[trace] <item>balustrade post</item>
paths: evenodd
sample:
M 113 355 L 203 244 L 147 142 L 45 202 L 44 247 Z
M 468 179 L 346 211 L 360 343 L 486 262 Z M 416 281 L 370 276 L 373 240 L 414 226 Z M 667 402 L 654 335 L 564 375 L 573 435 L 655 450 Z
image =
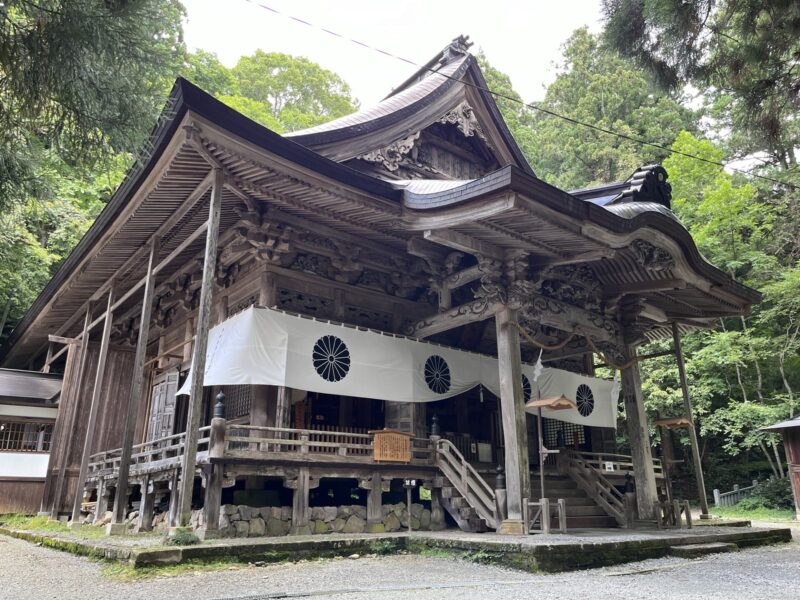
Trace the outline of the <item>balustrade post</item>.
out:
M 98 523 L 102 520 L 107 510 L 109 491 L 106 481 L 104 479 L 98 478 L 97 487 L 97 498 L 93 522 Z
M 301 443 L 300 446 L 300 453 L 305 454 L 309 453 L 309 445 L 310 437 L 308 431 L 304 431 L 299 434 L 299 439 Z
M 142 532 L 151 531 L 153 522 L 155 499 L 155 493 L 154 491 L 155 485 L 151 477 L 146 477 L 141 484 L 141 500 L 136 529 L 137 532 Z
M 500 525 L 507 517 L 507 500 L 506 481 L 503 466 L 499 464 L 496 469 L 495 488 L 495 506 L 498 529 Z M 526 497 L 523 501 L 523 505 L 526 505 L 528 501 Z
M 203 510 L 203 526 L 196 531 L 201 538 L 207 538 L 214 537 L 219 527 L 219 519 L 221 507 L 221 500 L 223 477 L 223 464 L 219 461 L 224 458 L 226 443 L 226 425 L 224 399 L 224 393 L 220 391 L 217 396 L 211 425 L 209 443 L 209 455 L 210 467 L 206 474 L 206 483 Z
M 550 534 L 551 524 L 550 502 L 548 498 L 543 497 L 540 499 L 541 515 L 541 528 L 543 534 Z

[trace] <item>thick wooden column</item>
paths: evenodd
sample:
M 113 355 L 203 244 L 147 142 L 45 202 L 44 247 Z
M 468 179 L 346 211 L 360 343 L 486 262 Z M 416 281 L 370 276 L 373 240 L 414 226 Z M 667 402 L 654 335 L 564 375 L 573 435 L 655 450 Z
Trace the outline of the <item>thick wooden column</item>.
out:
M 292 523 L 290 532 L 294 535 L 305 535 L 311 533 L 309 525 L 310 512 L 309 503 L 309 492 L 311 488 L 310 474 L 308 467 L 302 467 L 298 469 L 298 477 L 291 485 L 293 492 L 292 515 Z
M 647 417 L 642 396 L 640 373 L 638 362 L 634 362 L 622 371 L 622 384 L 628 435 L 631 447 L 631 453 L 635 480 L 637 505 L 640 519 L 653 520 L 658 518 L 658 497 L 654 471 Z M 625 348 L 625 362 L 636 356 L 636 348 L 628 344 Z
M 194 480 L 199 425 L 201 416 L 208 335 L 212 306 L 213 288 L 215 276 L 219 227 L 224 180 L 224 174 L 221 169 L 215 168 L 210 203 L 199 307 L 198 312 L 196 334 L 192 357 L 190 397 L 188 407 L 186 437 L 181 473 L 180 490 L 180 508 L 179 523 L 172 523 L 173 526 L 187 526 L 191 518 L 191 503 Z
M 701 510 L 701 518 L 708 518 L 709 514 L 709 510 L 700 455 L 698 440 L 693 418 L 693 412 L 688 387 L 686 376 L 684 359 L 682 349 L 680 334 L 677 323 L 672 321 L 672 329 L 675 354 L 678 367 L 680 382 L 682 391 L 685 416 L 690 420 L 689 433 L 692 453 L 693 467 L 695 474 Z
M 518 329 L 513 325 L 517 320 L 517 311 L 506 307 L 495 314 L 499 375 L 501 415 L 505 449 L 505 465 L 508 517 L 501 526 L 499 533 L 522 534 L 524 529 L 522 514 L 522 499 L 530 496 L 529 468 L 526 417 L 522 387 L 522 379 L 520 345 Z
M 74 526 L 80 523 L 80 511 L 84 486 L 88 470 L 89 458 L 93 447 L 97 416 L 103 390 L 103 381 L 109 346 L 113 316 L 113 306 L 115 299 L 115 286 L 113 282 L 109 290 L 96 372 L 89 413 L 87 420 L 86 433 L 73 502 L 72 517 L 71 521 Z M 84 351 L 88 354 L 88 334 L 83 340 Z
M 64 414 L 66 407 L 71 407 L 72 414 L 69 424 L 65 422 L 60 424 L 60 428 L 66 438 L 66 444 L 59 457 L 58 470 L 52 496 L 48 487 L 52 477 L 48 477 L 44 491 L 41 512 L 48 512 L 51 519 L 57 519 L 62 503 L 63 486 L 69 459 L 72 452 L 72 445 L 75 438 L 72 434 L 76 427 L 80 404 L 81 390 L 89 352 L 90 325 L 92 321 L 94 304 L 89 302 L 85 315 L 83 330 L 80 347 L 79 363 L 76 375 L 70 378 L 70 385 L 66 399 L 63 395 L 60 402 L 60 411 Z M 44 502 L 49 498 L 49 504 L 45 507 Z M 55 457 L 51 452 L 51 463 Z M 59 436 L 63 435 L 59 431 Z
M 128 401 L 128 409 L 126 415 L 116 489 L 118 492 L 115 499 L 111 523 L 107 527 L 107 534 L 125 534 L 125 527 L 126 492 L 128 486 L 130 463 L 133 440 L 137 423 L 145 373 L 145 364 L 147 349 L 155 283 L 154 269 L 158 256 L 160 245 L 158 239 L 154 239 L 151 244 L 140 317 L 140 323 L 131 384 Z

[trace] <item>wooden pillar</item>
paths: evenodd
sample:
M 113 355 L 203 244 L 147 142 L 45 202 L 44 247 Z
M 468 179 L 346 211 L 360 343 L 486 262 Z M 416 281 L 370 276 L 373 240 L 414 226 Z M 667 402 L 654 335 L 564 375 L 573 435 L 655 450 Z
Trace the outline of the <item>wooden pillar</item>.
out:
M 292 520 L 291 533 L 297 535 L 310 534 L 309 519 L 310 513 L 309 502 L 310 480 L 309 468 L 305 467 L 298 468 L 298 476 L 293 486 Z
M 190 396 L 187 414 L 186 439 L 181 470 L 179 522 L 172 522 L 171 526 L 188 526 L 191 516 L 191 503 L 194 480 L 197 448 L 198 432 L 201 417 L 208 333 L 211 314 L 216 264 L 219 227 L 224 180 L 224 172 L 220 169 L 215 167 L 210 203 L 202 279 L 195 340 L 193 351 Z
M 709 514 L 709 509 L 704 480 L 704 477 L 696 430 L 693 419 L 693 412 L 687 383 L 684 360 L 679 329 L 677 323 L 672 321 L 672 329 L 675 354 L 678 367 L 679 375 L 683 398 L 685 416 L 689 419 L 690 423 L 688 428 L 691 446 L 692 458 L 701 510 L 701 518 L 708 518 Z
M 377 472 L 372 474 L 367 500 L 367 527 L 369 532 L 377 532 L 378 529 L 383 532 L 382 525 L 383 516 L 382 509 L 382 502 L 383 484 L 381 474 Z
M 91 454 L 94 440 L 97 416 L 103 390 L 103 381 L 109 346 L 113 316 L 113 306 L 115 299 L 115 285 L 112 281 L 108 294 L 106 309 L 94 385 L 86 428 L 86 434 L 73 501 L 72 516 L 72 524 L 79 524 L 82 495 L 88 470 L 89 458 Z M 84 341 L 85 350 L 88 351 L 87 337 Z
M 638 362 L 634 362 L 622 371 L 622 383 L 628 435 L 630 442 L 634 475 L 635 479 L 638 513 L 640 519 L 653 520 L 658 519 L 658 497 L 654 471 L 647 418 L 642 395 L 640 373 Z M 636 350 L 634 346 L 626 345 L 624 361 L 628 361 L 636 355 Z
M 137 532 L 142 532 L 151 531 L 153 522 L 155 499 L 155 486 L 151 477 L 146 477 L 141 484 L 141 499 L 136 529 Z
M 132 446 L 139 414 L 139 409 L 142 393 L 150 323 L 155 283 L 155 276 L 153 270 L 156 264 L 160 247 L 159 239 L 154 239 L 151 244 L 140 317 L 140 323 L 134 361 L 132 380 L 129 393 L 127 411 L 124 428 L 117 482 L 117 490 L 123 492 L 117 494 L 113 509 L 112 522 L 107 529 L 107 534 L 125 534 L 125 507 L 123 503 L 127 494 Z
M 177 469 L 172 472 L 168 486 L 170 493 L 170 499 L 168 511 L 168 525 L 179 521 L 180 513 L 180 471 Z
M 55 486 L 54 493 L 51 497 L 46 486 L 44 498 L 51 498 L 49 507 L 42 506 L 42 511 L 50 512 L 50 518 L 57 519 L 62 503 L 63 485 L 69 458 L 72 452 L 72 445 L 75 438 L 72 434 L 75 430 L 77 422 L 81 400 L 81 390 L 89 352 L 90 325 L 92 321 L 94 302 L 89 302 L 86 312 L 81 340 L 79 362 L 76 376 L 71 378 L 71 383 L 67 398 L 62 397 L 60 403 L 60 410 L 64 411 L 66 406 L 72 406 L 71 418 L 68 426 L 65 422 L 62 427 L 69 427 L 63 432 L 66 439 L 66 444 L 59 458 L 59 466 Z M 51 454 L 51 462 L 54 455 Z
M 47 351 L 45 361 L 43 366 L 41 372 L 46 374 L 50 372 L 50 363 L 52 359 L 53 351 L 53 342 L 48 342 Z
M 277 391 L 275 421 L 275 427 L 280 428 L 289 428 L 290 422 L 291 398 L 291 389 L 282 386 L 278 386 Z M 299 423 L 297 428 L 302 428 Z
M 275 276 L 274 273 L 270 271 L 264 271 L 261 275 L 259 282 L 259 305 L 266 307 L 271 308 L 277 305 Z
M 98 479 L 96 493 L 97 497 L 93 522 L 97 523 L 102 520 L 105 513 L 107 511 L 109 495 L 109 490 L 106 481 L 102 479 Z
M 497 347 L 499 374 L 501 415 L 505 450 L 505 465 L 508 519 L 500 527 L 500 533 L 519 534 L 524 533 L 522 509 L 523 498 L 530 496 L 529 468 L 526 417 L 522 387 L 522 379 L 520 345 L 518 329 L 512 324 L 517 322 L 517 311 L 506 307 L 497 313 L 495 317 L 497 337 Z

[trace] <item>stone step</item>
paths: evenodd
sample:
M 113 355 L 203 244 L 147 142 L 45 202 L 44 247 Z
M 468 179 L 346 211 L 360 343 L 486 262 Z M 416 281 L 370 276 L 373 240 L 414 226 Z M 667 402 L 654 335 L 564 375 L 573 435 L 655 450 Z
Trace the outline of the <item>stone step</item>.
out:
M 552 488 L 557 489 L 574 489 L 578 487 L 577 483 L 570 479 L 551 479 L 545 478 L 545 488 L 548 489 Z M 540 483 L 539 478 L 534 476 L 535 477 L 531 477 L 531 487 L 538 490 Z
M 734 543 L 714 542 L 716 543 L 695 544 L 691 544 L 676 546 L 671 546 L 669 549 L 671 555 L 678 557 L 691 559 L 711 554 L 737 551 L 740 548 Z
M 470 506 L 466 498 L 460 496 L 456 497 L 451 497 L 450 500 L 451 505 L 455 508 L 464 508 Z
M 607 515 L 603 508 L 595 504 L 596 505 L 582 506 L 566 505 L 566 511 L 567 517 L 576 516 L 607 516 Z
M 567 515 L 567 529 L 574 529 L 609 528 L 615 528 L 619 526 L 614 518 L 607 515 L 585 516 L 573 516 Z M 551 526 L 554 527 L 557 525 L 557 517 L 551 518 Z
M 442 498 L 461 498 L 461 495 L 455 487 L 449 486 L 443 486 L 441 492 Z
M 547 497 L 551 499 L 575 497 L 587 497 L 587 494 L 582 490 L 577 488 L 571 489 L 553 489 L 546 486 L 545 491 Z M 532 498 L 538 499 L 540 495 L 538 489 L 532 489 Z

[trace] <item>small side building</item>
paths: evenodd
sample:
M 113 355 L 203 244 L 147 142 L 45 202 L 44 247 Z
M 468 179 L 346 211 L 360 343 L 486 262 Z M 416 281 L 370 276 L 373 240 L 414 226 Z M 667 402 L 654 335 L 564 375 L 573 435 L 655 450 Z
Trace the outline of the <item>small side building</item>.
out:
M 769 427 L 764 428 L 765 431 L 781 432 L 783 436 L 788 466 L 788 475 L 791 482 L 795 503 L 796 519 L 800 520 L 800 415 L 789 420 L 777 423 Z
M 51 437 L 57 416 L 62 380 L 61 375 L 20 370 L 0 368 L 0 513 L 36 513 L 40 508 L 50 454 Z

